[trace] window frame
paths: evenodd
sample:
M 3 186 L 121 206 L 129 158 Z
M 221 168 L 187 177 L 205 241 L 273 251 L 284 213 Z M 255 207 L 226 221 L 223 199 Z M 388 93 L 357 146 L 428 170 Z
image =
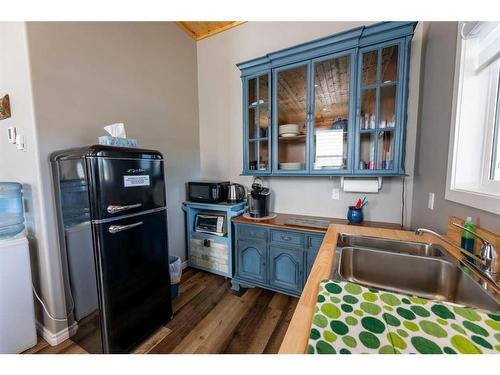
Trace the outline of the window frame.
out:
M 462 102 L 465 64 L 461 63 L 465 60 L 465 52 L 461 32 L 463 23 L 459 22 L 458 26 L 455 65 L 452 108 L 447 171 L 445 199 L 451 201 L 487 211 L 496 214 L 500 214 L 500 181 L 494 181 L 490 180 L 493 154 L 493 144 L 495 128 L 499 117 L 499 77 L 500 62 L 498 61 L 488 68 L 490 77 L 487 98 L 486 115 L 484 125 L 484 134 L 481 151 L 481 165 L 477 165 L 480 169 L 477 187 L 469 188 L 458 187 L 456 179 L 457 163 L 457 155 L 459 151 L 459 136 L 461 128 L 467 126 L 460 122 L 461 106 Z M 493 85 L 494 79 L 492 75 L 496 70 L 497 80 Z
M 498 76 L 498 82 L 496 104 L 496 109 L 494 122 L 493 127 L 493 137 L 492 141 L 493 143 L 490 149 L 491 153 L 489 157 L 490 162 L 489 169 L 485 172 L 488 173 L 489 180 L 495 180 L 495 169 L 500 169 L 500 106 L 500 63 L 499 61 Z M 495 181 L 500 181 L 500 171 L 499 174 L 499 179 Z

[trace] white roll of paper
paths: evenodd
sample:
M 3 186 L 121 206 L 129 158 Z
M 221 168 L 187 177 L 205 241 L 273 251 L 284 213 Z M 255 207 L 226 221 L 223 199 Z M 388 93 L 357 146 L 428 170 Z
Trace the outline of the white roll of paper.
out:
M 378 193 L 379 189 L 379 182 L 377 178 L 354 178 L 350 179 L 346 178 L 343 183 L 343 188 L 345 192 L 349 192 L 372 193 Z

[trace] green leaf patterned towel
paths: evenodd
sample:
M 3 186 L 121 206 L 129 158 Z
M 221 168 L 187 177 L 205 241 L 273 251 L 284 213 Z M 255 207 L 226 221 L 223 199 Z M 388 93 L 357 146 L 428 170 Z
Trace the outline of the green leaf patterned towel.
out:
M 350 283 L 327 280 L 321 282 L 311 329 L 307 352 L 311 354 L 332 354 L 369 353 L 390 354 L 409 353 L 432 354 L 463 354 L 500 353 L 500 315 L 492 314 L 451 304 L 431 301 L 426 299 L 391 293 Z

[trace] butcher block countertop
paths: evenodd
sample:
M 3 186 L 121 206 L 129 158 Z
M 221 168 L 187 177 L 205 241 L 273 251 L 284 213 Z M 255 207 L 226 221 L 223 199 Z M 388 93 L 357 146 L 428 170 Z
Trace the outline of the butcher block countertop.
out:
M 458 258 L 459 254 L 458 250 L 440 240 L 425 233 L 421 236 L 417 236 L 414 232 L 401 230 L 382 228 L 377 228 L 366 226 L 357 226 L 334 223 L 329 226 L 324 239 L 304 288 L 297 306 L 279 351 L 280 354 L 302 354 L 306 352 L 313 315 L 317 300 L 318 290 L 321 281 L 331 278 L 331 274 L 337 242 L 338 234 L 340 233 L 369 236 L 390 239 L 413 241 L 417 242 L 436 243 L 441 245 L 447 249 L 451 254 Z
M 275 218 L 269 219 L 263 219 L 265 220 L 247 218 L 243 216 L 239 216 L 232 219 L 234 223 L 257 225 L 282 229 L 287 229 L 309 231 L 324 233 L 329 229 L 326 227 L 314 227 L 314 221 L 327 222 L 330 224 L 341 224 L 350 227 L 369 227 L 393 229 L 402 229 L 401 225 L 392 223 L 363 221 L 365 222 L 357 224 L 349 224 L 347 219 L 332 218 L 312 216 L 308 216 L 291 214 L 285 214 L 277 213 Z M 303 220 L 308 221 L 309 225 L 305 226 L 288 224 L 289 220 Z

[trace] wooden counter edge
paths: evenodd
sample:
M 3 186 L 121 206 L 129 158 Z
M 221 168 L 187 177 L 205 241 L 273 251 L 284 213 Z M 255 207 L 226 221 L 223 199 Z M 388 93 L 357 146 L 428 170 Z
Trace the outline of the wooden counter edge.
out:
M 337 224 L 331 224 L 325 236 L 304 288 L 299 300 L 280 348 L 279 354 L 301 354 L 305 353 L 309 335 L 313 315 L 316 302 L 319 283 L 323 280 L 330 277 L 335 251 L 338 233 Z
M 321 281 L 330 278 L 337 242 L 337 238 L 339 233 L 358 235 L 373 236 L 383 238 L 401 240 L 408 240 L 418 242 L 430 242 L 439 244 L 447 249 L 453 255 L 458 258 L 459 252 L 451 246 L 440 240 L 427 234 L 420 236 L 411 231 L 364 227 L 355 227 L 347 225 L 331 224 L 326 234 L 321 246 L 294 313 L 291 320 L 283 341 L 279 350 L 279 354 L 303 354 L 306 352 L 309 335 L 316 302 L 319 284 Z

